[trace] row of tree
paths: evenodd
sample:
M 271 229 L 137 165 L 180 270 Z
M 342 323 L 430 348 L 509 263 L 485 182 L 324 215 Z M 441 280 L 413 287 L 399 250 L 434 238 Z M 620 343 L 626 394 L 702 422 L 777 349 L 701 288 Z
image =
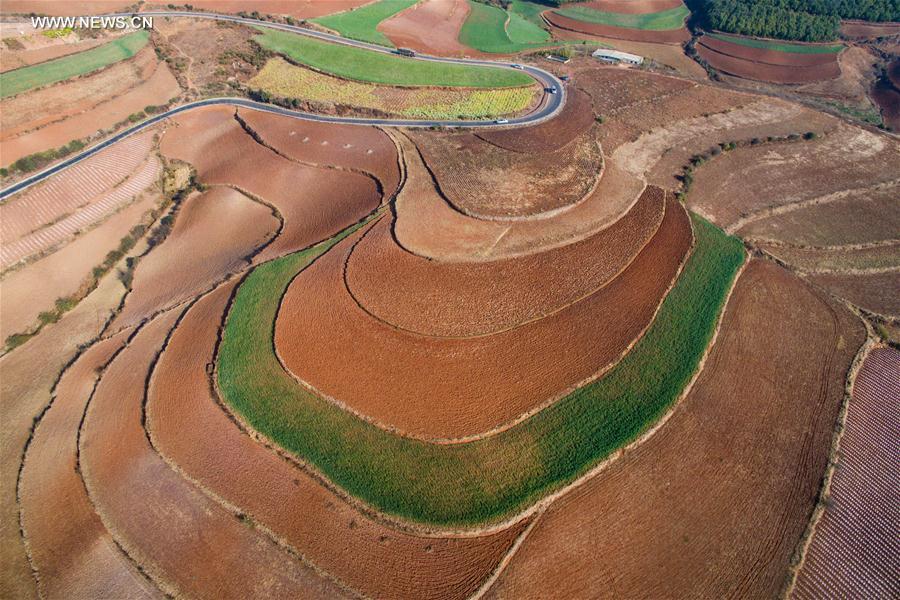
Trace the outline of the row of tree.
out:
M 838 39 L 841 18 L 874 21 L 900 21 L 900 1 L 896 0 L 700 0 L 689 3 L 700 23 L 706 28 L 753 36 L 816 42 Z

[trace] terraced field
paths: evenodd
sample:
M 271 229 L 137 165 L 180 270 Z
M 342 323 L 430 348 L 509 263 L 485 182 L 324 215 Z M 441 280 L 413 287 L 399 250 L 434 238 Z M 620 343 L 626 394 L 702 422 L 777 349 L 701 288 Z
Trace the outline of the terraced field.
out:
M 252 88 L 278 98 L 295 100 L 322 110 L 338 111 L 355 110 L 365 115 L 369 110 L 376 114 L 428 120 L 487 119 L 521 114 L 534 105 L 539 90 L 533 85 L 511 88 L 479 90 L 462 90 L 450 88 L 405 88 L 359 83 L 326 75 L 291 64 L 278 57 L 269 61 L 259 74 L 247 83 Z
M 3 322 L 33 322 L 49 302 L 42 329 L 9 345 L 0 358 L 0 593 L 3 597 L 432 598 L 662 597 L 892 595 L 891 472 L 884 464 L 896 353 L 874 339 L 896 325 L 896 191 L 900 152 L 896 140 L 791 102 L 650 72 L 606 67 L 584 57 L 571 60 L 563 113 L 536 126 L 461 132 L 380 128 L 299 120 L 240 107 L 211 106 L 180 113 L 3 203 Z M 355 56 L 258 35 L 297 62 L 327 60 L 355 83 L 277 58 L 257 76 L 289 97 L 338 105 L 370 99 L 409 111 L 402 96 L 380 95 L 383 77 L 421 104 L 439 76 L 447 115 L 472 98 L 514 101 L 524 88 L 465 72 L 415 73 L 402 62 L 351 64 Z M 676 9 L 673 0 L 596 0 L 586 8 L 633 17 Z M 376 31 L 387 2 L 355 9 L 359 30 Z M 429 1 L 418 18 L 399 10 L 391 19 L 413 23 L 459 6 Z M 534 26 L 545 9 L 514 1 L 507 10 Z M 854 381 L 838 455 L 831 453 L 846 389 Z M 208 64 L 173 68 L 181 82 L 209 75 Z M 861 365 L 854 359 L 866 340 L 873 350 Z M 247 38 L 223 25 L 223 39 Z M 840 465 L 822 489 L 832 459 Z
M 845 47 L 839 44 L 795 44 L 730 35 L 711 33 L 700 38 L 697 48 L 700 57 L 714 68 L 727 74 L 748 79 L 784 84 L 801 84 L 834 79 L 841 74 L 838 55 Z
M 489 4 L 468 0 L 470 12 L 459 33 L 459 40 L 466 46 L 485 53 L 510 54 L 544 46 L 551 42 L 551 36 L 540 26 L 540 22 L 536 15 L 540 9 L 534 3 L 518 0 L 512 3 L 508 11 Z
M 149 38 L 149 31 L 140 31 L 122 37 L 106 44 L 66 57 L 0 74 L 1 97 L 6 98 L 34 88 L 51 84 L 91 72 L 132 56 L 145 46 Z
M 544 13 L 547 22 L 556 28 L 589 35 L 657 43 L 682 43 L 690 38 L 684 23 L 690 12 L 680 1 L 666 2 L 639 1 L 631 3 L 596 1 L 584 3 L 571 3 Z
M 414 5 L 419 0 L 378 0 L 355 9 L 314 19 L 315 23 L 332 30 L 347 38 L 388 46 L 392 46 L 390 38 L 376 28 L 380 23 Z

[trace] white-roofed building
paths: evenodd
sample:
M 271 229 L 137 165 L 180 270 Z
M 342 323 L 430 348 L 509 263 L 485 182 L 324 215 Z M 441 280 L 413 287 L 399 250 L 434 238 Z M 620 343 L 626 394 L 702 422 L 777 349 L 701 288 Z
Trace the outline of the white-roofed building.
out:
M 642 56 L 632 54 L 615 50 L 607 49 L 598 49 L 592 53 L 592 56 L 597 59 L 605 62 L 618 63 L 624 63 L 634 65 L 638 65 L 642 64 L 644 60 Z

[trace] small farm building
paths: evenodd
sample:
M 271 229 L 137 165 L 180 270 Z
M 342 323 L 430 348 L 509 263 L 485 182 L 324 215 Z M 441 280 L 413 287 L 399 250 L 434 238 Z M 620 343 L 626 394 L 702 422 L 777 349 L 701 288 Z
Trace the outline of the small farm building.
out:
M 635 65 L 639 65 L 643 63 L 643 57 L 628 53 L 615 50 L 605 49 L 598 49 L 592 53 L 592 56 L 597 59 L 602 61 L 616 63 L 623 63 Z

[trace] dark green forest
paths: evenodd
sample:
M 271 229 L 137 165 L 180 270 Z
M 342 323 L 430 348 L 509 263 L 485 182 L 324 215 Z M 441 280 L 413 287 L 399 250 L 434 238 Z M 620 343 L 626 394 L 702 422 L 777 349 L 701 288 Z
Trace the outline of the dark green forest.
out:
M 869 21 L 900 21 L 900 0 L 696 0 L 688 3 L 701 25 L 706 28 L 753 36 L 814 42 L 838 39 L 840 19 L 857 19 Z

